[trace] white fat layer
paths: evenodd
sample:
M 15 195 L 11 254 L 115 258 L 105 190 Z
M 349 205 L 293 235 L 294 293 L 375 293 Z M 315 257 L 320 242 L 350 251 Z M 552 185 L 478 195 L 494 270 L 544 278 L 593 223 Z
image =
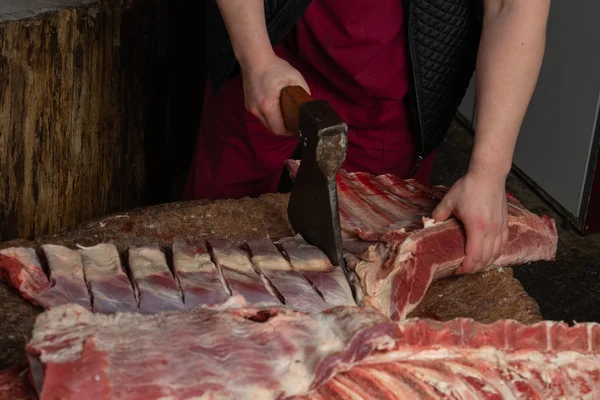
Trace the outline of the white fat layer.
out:
M 77 245 L 82 258 L 85 274 L 88 280 L 99 279 L 107 279 L 124 273 L 121 267 L 121 261 L 116 246 L 111 243 L 101 243 L 90 247 L 86 247 Z
M 216 267 L 212 261 L 210 255 L 204 247 L 201 251 L 191 246 L 188 246 L 183 240 L 175 239 L 173 243 L 173 258 L 174 268 L 177 273 L 198 273 L 207 271 L 212 272 L 216 271 Z
M 147 247 L 131 247 L 129 250 L 129 264 L 133 274 L 136 279 L 141 279 L 156 274 L 171 274 L 164 254 L 157 246 L 149 246 Z

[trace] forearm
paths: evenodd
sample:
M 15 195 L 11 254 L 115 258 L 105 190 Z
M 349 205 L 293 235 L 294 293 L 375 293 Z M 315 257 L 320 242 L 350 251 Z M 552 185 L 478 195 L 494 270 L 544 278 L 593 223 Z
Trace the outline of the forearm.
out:
M 550 0 L 486 0 L 484 22 L 477 63 L 476 84 L 476 106 L 475 141 L 469 171 L 484 173 L 491 177 L 505 179 L 511 168 L 515 145 L 522 122 L 536 84 L 544 53 L 546 29 Z
M 264 10 L 264 4 L 263 0 L 216 0 L 232 42 L 234 53 L 242 68 L 258 68 L 268 60 L 274 53 L 267 33 Z

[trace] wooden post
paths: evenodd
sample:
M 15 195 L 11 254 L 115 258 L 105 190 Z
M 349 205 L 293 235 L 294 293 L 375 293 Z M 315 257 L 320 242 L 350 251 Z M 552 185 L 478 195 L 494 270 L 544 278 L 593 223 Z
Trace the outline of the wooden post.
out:
M 97 2 L 65 0 L 53 2 L 57 10 L 27 10 L 23 13 L 5 6 L 0 6 L 0 241 L 16 238 L 30 238 L 68 228 L 82 221 L 109 213 L 147 204 L 148 163 L 165 163 L 160 149 L 166 140 L 168 74 L 166 69 L 168 0 L 106 0 Z

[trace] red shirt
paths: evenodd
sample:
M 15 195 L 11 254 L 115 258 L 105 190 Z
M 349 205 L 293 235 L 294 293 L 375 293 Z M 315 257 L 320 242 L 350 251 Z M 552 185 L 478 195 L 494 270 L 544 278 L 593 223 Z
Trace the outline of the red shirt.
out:
M 313 97 L 322 96 L 336 105 L 346 122 L 351 125 L 362 128 L 400 130 L 407 114 L 403 102 L 408 89 L 408 68 L 402 0 L 315 0 L 309 7 L 286 42 L 296 66 L 317 92 Z
M 350 127 L 349 136 L 350 141 L 347 160 L 343 167 L 350 171 L 364 171 L 374 173 L 393 173 L 401 177 L 408 177 L 412 165 L 417 155 L 418 144 L 411 132 L 406 97 L 408 92 L 409 70 L 407 37 L 402 0 L 314 0 L 282 45 L 276 49 L 277 53 L 299 70 L 308 83 L 313 97 L 328 100 Z

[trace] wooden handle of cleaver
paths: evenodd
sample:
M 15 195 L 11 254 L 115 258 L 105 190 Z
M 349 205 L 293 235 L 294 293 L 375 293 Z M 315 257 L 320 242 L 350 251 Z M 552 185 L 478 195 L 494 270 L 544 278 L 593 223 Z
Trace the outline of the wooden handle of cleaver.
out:
M 297 136 L 299 135 L 299 125 L 300 109 L 303 104 L 313 101 L 310 95 L 300 86 L 290 86 L 282 88 L 280 99 L 281 108 L 285 126 L 292 133 Z

